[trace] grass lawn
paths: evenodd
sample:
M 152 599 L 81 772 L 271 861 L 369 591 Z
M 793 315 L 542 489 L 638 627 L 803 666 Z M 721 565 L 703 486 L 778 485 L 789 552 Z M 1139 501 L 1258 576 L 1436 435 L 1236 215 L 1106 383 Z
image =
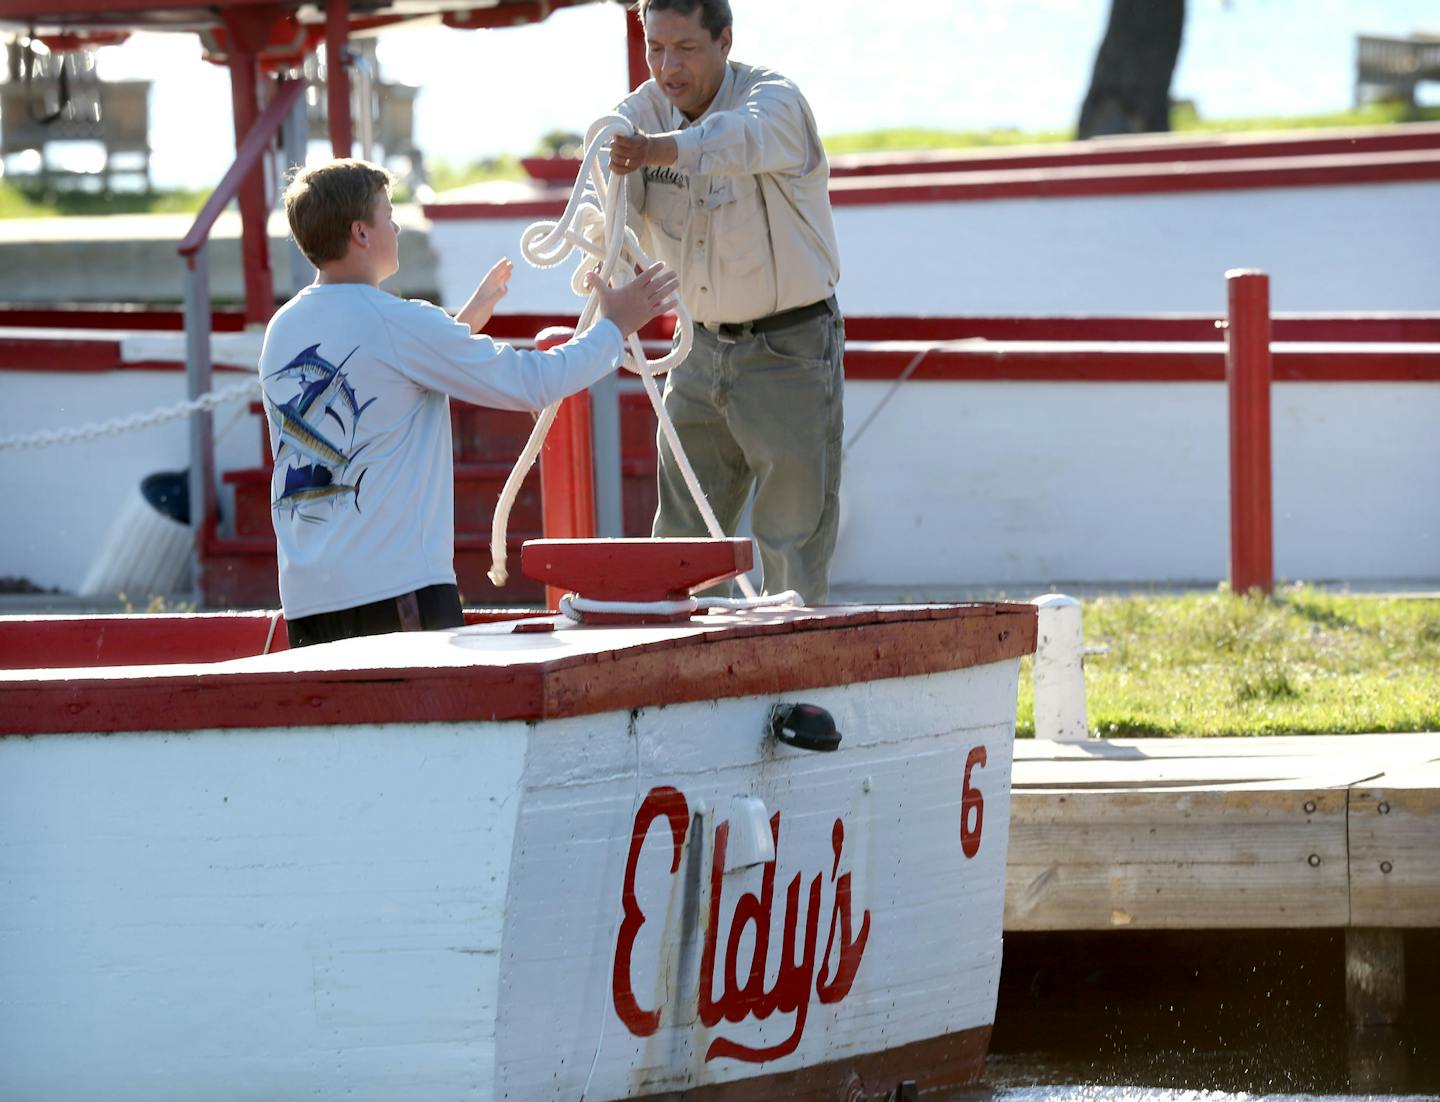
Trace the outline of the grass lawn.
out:
M 1192 595 L 1102 597 L 1083 602 L 1086 646 L 1108 646 L 1108 654 L 1087 656 L 1085 674 L 1089 725 L 1103 737 L 1248 735 L 1440 731 L 1440 601 L 1334 593 L 1297 584 L 1277 591 L 1273 598 L 1235 596 L 1226 590 Z M 1023 736 L 1034 736 L 1030 659 L 1022 663 L 1017 731 Z

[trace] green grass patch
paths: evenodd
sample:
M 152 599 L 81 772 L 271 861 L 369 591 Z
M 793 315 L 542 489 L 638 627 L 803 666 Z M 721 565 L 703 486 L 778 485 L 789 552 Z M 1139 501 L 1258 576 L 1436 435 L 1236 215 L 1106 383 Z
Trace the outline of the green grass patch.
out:
M 114 192 L 92 191 L 75 188 L 48 188 L 29 183 L 18 183 L 8 180 L 0 183 L 0 218 L 33 218 L 75 215 L 147 214 L 152 213 L 198 213 L 208 197 L 208 192 L 196 190 L 171 190 L 136 192 Z
M 1083 603 L 1086 645 L 1108 647 L 1108 653 L 1087 656 L 1085 675 L 1089 724 L 1101 737 L 1307 734 L 1440 731 L 1440 601 L 1335 593 L 1295 584 L 1270 598 L 1237 596 L 1227 591 L 1177 596 L 1100 597 Z M 1030 658 L 1022 662 L 1017 732 L 1028 737 L 1035 733 Z
M 528 176 L 517 156 L 503 155 L 473 162 L 467 165 L 458 166 L 442 161 L 428 165 L 429 182 L 436 192 L 443 192 L 478 183 L 506 180 L 526 180 Z

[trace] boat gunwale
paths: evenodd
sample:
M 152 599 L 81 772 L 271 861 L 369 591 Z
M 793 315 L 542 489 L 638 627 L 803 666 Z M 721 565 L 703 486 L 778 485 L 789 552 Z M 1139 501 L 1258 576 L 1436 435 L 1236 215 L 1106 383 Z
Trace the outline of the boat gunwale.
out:
M 59 671 L 0 670 L 0 736 L 376 725 L 386 723 L 541 721 L 617 710 L 756 695 L 788 696 L 805 689 L 969 668 L 1033 653 L 1036 643 L 1036 609 L 1029 604 L 983 604 L 834 607 L 668 633 L 618 646 L 506 664 L 413 665 L 325 668 L 315 661 L 324 648 L 280 652 L 278 668 L 248 669 L 242 660 L 206 667 L 124 666 Z

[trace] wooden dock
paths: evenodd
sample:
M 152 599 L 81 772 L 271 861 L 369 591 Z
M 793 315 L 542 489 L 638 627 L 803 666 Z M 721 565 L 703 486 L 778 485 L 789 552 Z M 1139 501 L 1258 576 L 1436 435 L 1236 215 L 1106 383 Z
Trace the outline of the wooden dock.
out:
M 1075 744 L 1022 739 L 1016 743 L 1005 925 L 1007 930 L 1181 929 L 1440 926 L 1440 734 L 1294 737 L 1094 740 Z
M 1404 929 L 1440 926 L 1440 734 L 1380 735 L 1238 738 L 1093 740 L 1077 744 L 1023 739 L 1016 743 L 1005 913 L 1006 932 L 1129 929 L 1183 930 L 1338 928 L 1346 930 L 1347 1006 L 1356 1026 L 1384 1025 L 1398 1021 L 1404 1008 Z

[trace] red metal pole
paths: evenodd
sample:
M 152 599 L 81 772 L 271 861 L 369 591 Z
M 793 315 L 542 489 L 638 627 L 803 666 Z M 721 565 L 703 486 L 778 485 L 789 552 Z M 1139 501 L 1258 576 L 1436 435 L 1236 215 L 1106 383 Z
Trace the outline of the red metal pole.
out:
M 1229 412 L 1231 591 L 1243 594 L 1255 588 L 1269 594 L 1274 588 L 1271 443 L 1271 325 L 1268 276 L 1256 270 L 1237 269 L 1226 272 L 1228 311 L 1226 365 Z
M 246 176 L 236 195 L 242 222 L 242 256 L 245 293 L 245 317 L 247 323 L 266 324 L 274 311 L 274 286 L 268 251 L 268 206 L 262 159 Z M 232 105 L 237 145 L 249 134 L 260 113 L 258 54 L 266 42 L 279 10 L 274 7 L 241 9 L 225 8 L 222 12 L 230 39 L 228 63 L 231 77 Z
M 594 483 L 590 396 L 585 390 L 563 400 L 543 447 L 540 458 L 543 537 L 549 539 L 594 538 L 597 533 Z M 574 334 L 571 330 L 551 327 L 537 337 L 536 348 L 546 350 L 564 343 Z M 557 608 L 564 591 L 547 585 L 546 598 L 548 607 Z
M 627 53 L 629 86 L 633 91 L 650 78 L 648 66 L 643 25 L 638 15 L 627 12 L 626 16 L 627 38 Z
M 350 7 L 349 0 L 326 0 L 326 22 L 325 26 L 327 113 L 333 157 L 346 159 L 352 155 L 353 139 L 353 127 L 349 78 L 345 63 L 349 27 Z

